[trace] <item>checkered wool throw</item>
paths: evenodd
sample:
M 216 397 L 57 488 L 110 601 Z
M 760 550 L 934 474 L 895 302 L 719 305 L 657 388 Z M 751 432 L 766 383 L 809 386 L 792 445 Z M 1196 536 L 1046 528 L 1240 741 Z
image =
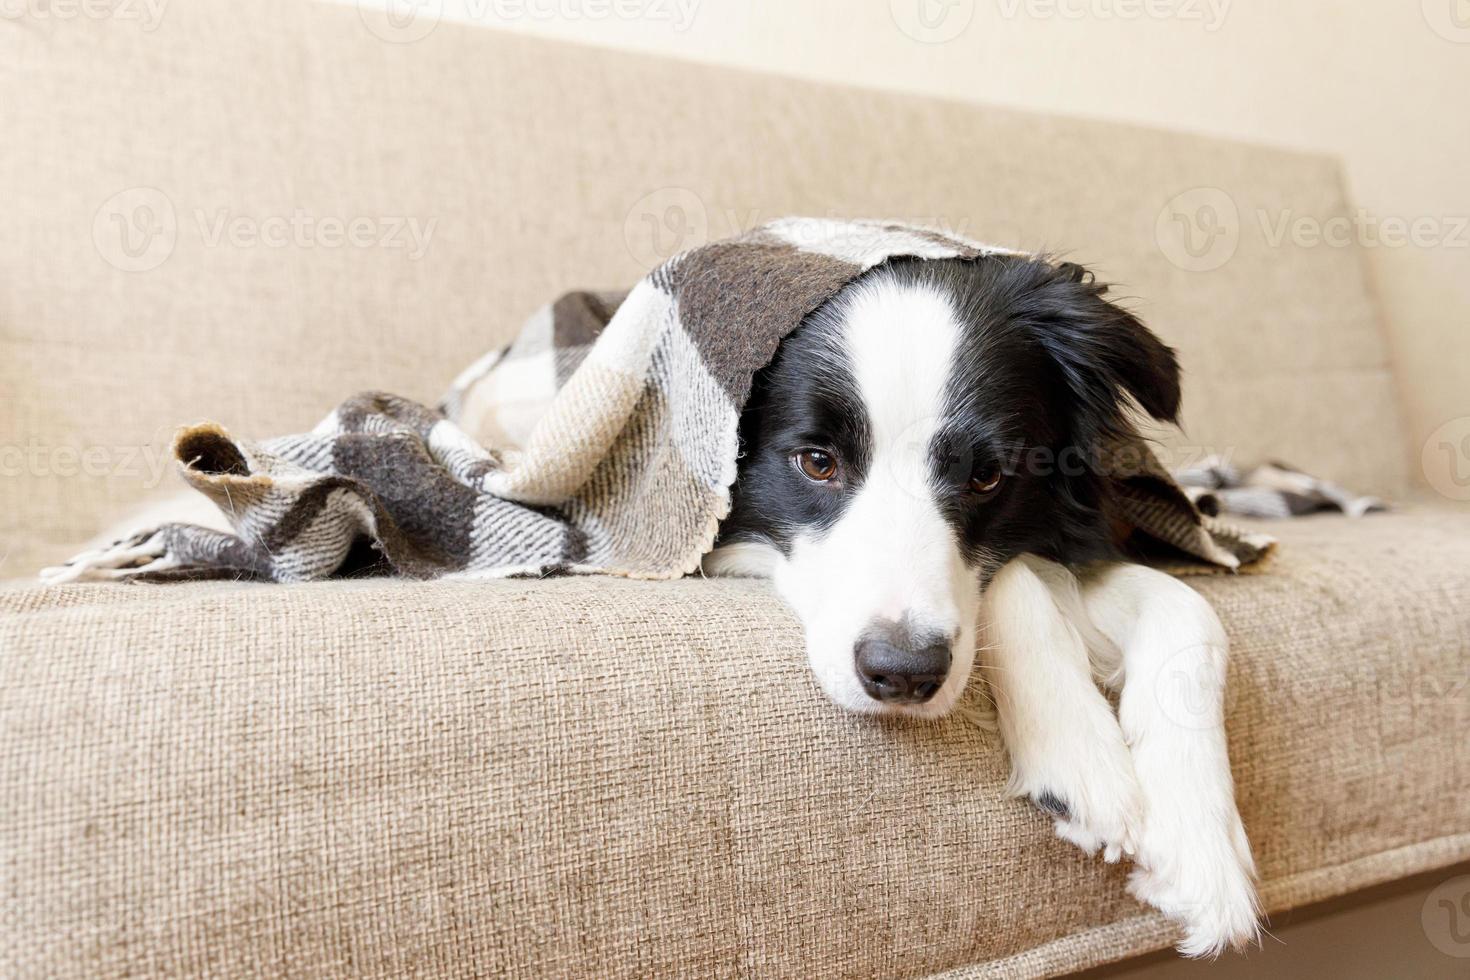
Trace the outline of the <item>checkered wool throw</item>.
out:
M 236 438 L 214 424 L 181 431 L 172 449 L 186 481 L 229 515 L 233 535 L 184 524 L 164 524 L 73 560 L 51 574 L 54 580 L 88 577 L 147 579 L 246 577 L 289 583 L 370 570 L 412 577 L 538 575 L 565 572 L 668 579 L 695 571 L 714 541 L 737 473 L 737 425 L 755 373 L 771 359 L 779 342 L 809 314 L 864 271 L 895 257 L 974 259 L 1002 251 L 918 228 L 877 222 L 788 219 L 680 254 L 654 270 L 625 295 L 581 292 L 564 296 L 532 318 L 513 344 L 467 369 L 437 409 L 378 392 L 347 399 L 310 433 L 254 442 Z M 1113 523 L 1199 569 L 1239 569 L 1257 564 L 1272 548 L 1272 539 L 1242 532 L 1200 513 L 1142 442 L 1110 447 Z
M 1324 511 L 1338 512 L 1354 518 L 1387 509 L 1387 505 L 1376 497 L 1357 495 L 1337 485 L 1302 472 L 1279 462 L 1268 462 L 1243 471 L 1221 457 L 1215 456 L 1174 471 L 1174 477 L 1199 510 L 1206 515 L 1229 514 L 1260 518 L 1280 519 Z

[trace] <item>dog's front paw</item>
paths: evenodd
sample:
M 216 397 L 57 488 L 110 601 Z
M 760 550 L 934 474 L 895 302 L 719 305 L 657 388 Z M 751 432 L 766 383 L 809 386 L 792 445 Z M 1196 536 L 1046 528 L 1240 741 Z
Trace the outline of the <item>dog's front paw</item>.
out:
M 1106 739 L 1088 745 L 1081 743 L 1070 746 L 1074 754 L 1053 759 L 1049 765 L 1029 768 L 1023 777 L 1020 769 L 1012 775 L 1014 793 L 1029 796 L 1036 805 L 1053 817 L 1057 835 L 1091 855 L 1100 851 L 1110 864 L 1136 852 L 1143 825 L 1143 802 L 1129 756 L 1120 739 L 1115 746 Z
M 1260 940 L 1260 911 L 1254 883 L 1254 866 L 1241 822 L 1232 812 L 1223 820 L 1203 815 L 1186 824 L 1173 820 L 1156 824 L 1150 815 L 1140 839 L 1135 868 L 1130 876 L 1129 891 L 1137 898 L 1153 906 L 1185 927 L 1185 937 L 1176 947 L 1183 956 L 1215 957 L 1228 948 L 1241 949 Z

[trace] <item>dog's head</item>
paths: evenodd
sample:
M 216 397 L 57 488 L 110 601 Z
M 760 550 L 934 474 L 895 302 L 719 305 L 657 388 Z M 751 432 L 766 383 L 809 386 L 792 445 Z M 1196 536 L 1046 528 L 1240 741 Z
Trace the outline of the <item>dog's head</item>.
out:
M 993 256 L 975 262 L 903 260 L 863 275 L 810 316 L 784 341 L 773 363 L 760 374 L 742 422 L 742 452 L 733 508 L 719 540 L 729 554 L 753 548 L 769 556 L 775 587 L 803 621 L 809 660 L 825 692 L 852 710 L 939 716 L 956 704 L 974 661 L 976 608 L 986 575 L 1024 551 L 1073 563 L 1112 554 L 1096 459 L 1109 434 L 1124 425 L 1130 399 L 1156 418 L 1173 421 L 1179 406 L 1179 374 L 1174 354 L 1129 313 L 1105 300 L 1104 288 L 1079 266 L 1017 256 Z

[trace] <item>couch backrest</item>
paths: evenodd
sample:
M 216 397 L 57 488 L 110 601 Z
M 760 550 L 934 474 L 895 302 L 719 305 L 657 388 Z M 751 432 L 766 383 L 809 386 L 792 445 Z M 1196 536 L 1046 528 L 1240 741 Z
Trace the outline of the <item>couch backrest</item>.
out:
M 1171 444 L 1231 451 L 1240 461 L 1275 456 L 1365 490 L 1399 491 L 1407 469 L 1385 348 L 1356 250 L 1273 241 L 1281 216 L 1347 214 L 1338 168 L 1327 159 L 1196 137 L 842 88 L 551 43 L 441 23 L 423 38 L 414 24 L 374 22 L 352 8 L 274 0 L 165 4 L 156 23 L 141 3 L 108 20 L 31 16 L 0 22 L 0 186 L 5 200 L 0 262 L 0 526 L 1 578 L 58 558 L 158 483 L 165 445 L 175 425 L 208 417 L 241 434 L 274 435 L 310 426 L 343 395 L 368 387 L 432 399 L 467 361 L 506 339 L 530 310 L 567 287 L 624 287 L 672 250 L 788 213 L 917 219 L 1001 244 L 1063 250 L 1106 276 L 1184 357 L 1187 431 Z

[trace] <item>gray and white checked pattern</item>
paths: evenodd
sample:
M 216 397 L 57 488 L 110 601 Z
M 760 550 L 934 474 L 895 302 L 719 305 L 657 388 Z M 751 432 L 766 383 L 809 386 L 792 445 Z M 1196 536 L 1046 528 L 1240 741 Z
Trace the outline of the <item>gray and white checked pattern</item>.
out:
M 1207 515 L 1226 514 L 1262 518 L 1286 518 L 1324 511 L 1334 511 L 1356 518 L 1371 512 L 1386 510 L 1388 506 L 1377 497 L 1356 494 L 1336 484 L 1312 476 L 1278 462 L 1269 462 L 1243 471 L 1221 457 L 1211 457 L 1191 467 L 1174 471 L 1175 478 L 1201 511 Z

